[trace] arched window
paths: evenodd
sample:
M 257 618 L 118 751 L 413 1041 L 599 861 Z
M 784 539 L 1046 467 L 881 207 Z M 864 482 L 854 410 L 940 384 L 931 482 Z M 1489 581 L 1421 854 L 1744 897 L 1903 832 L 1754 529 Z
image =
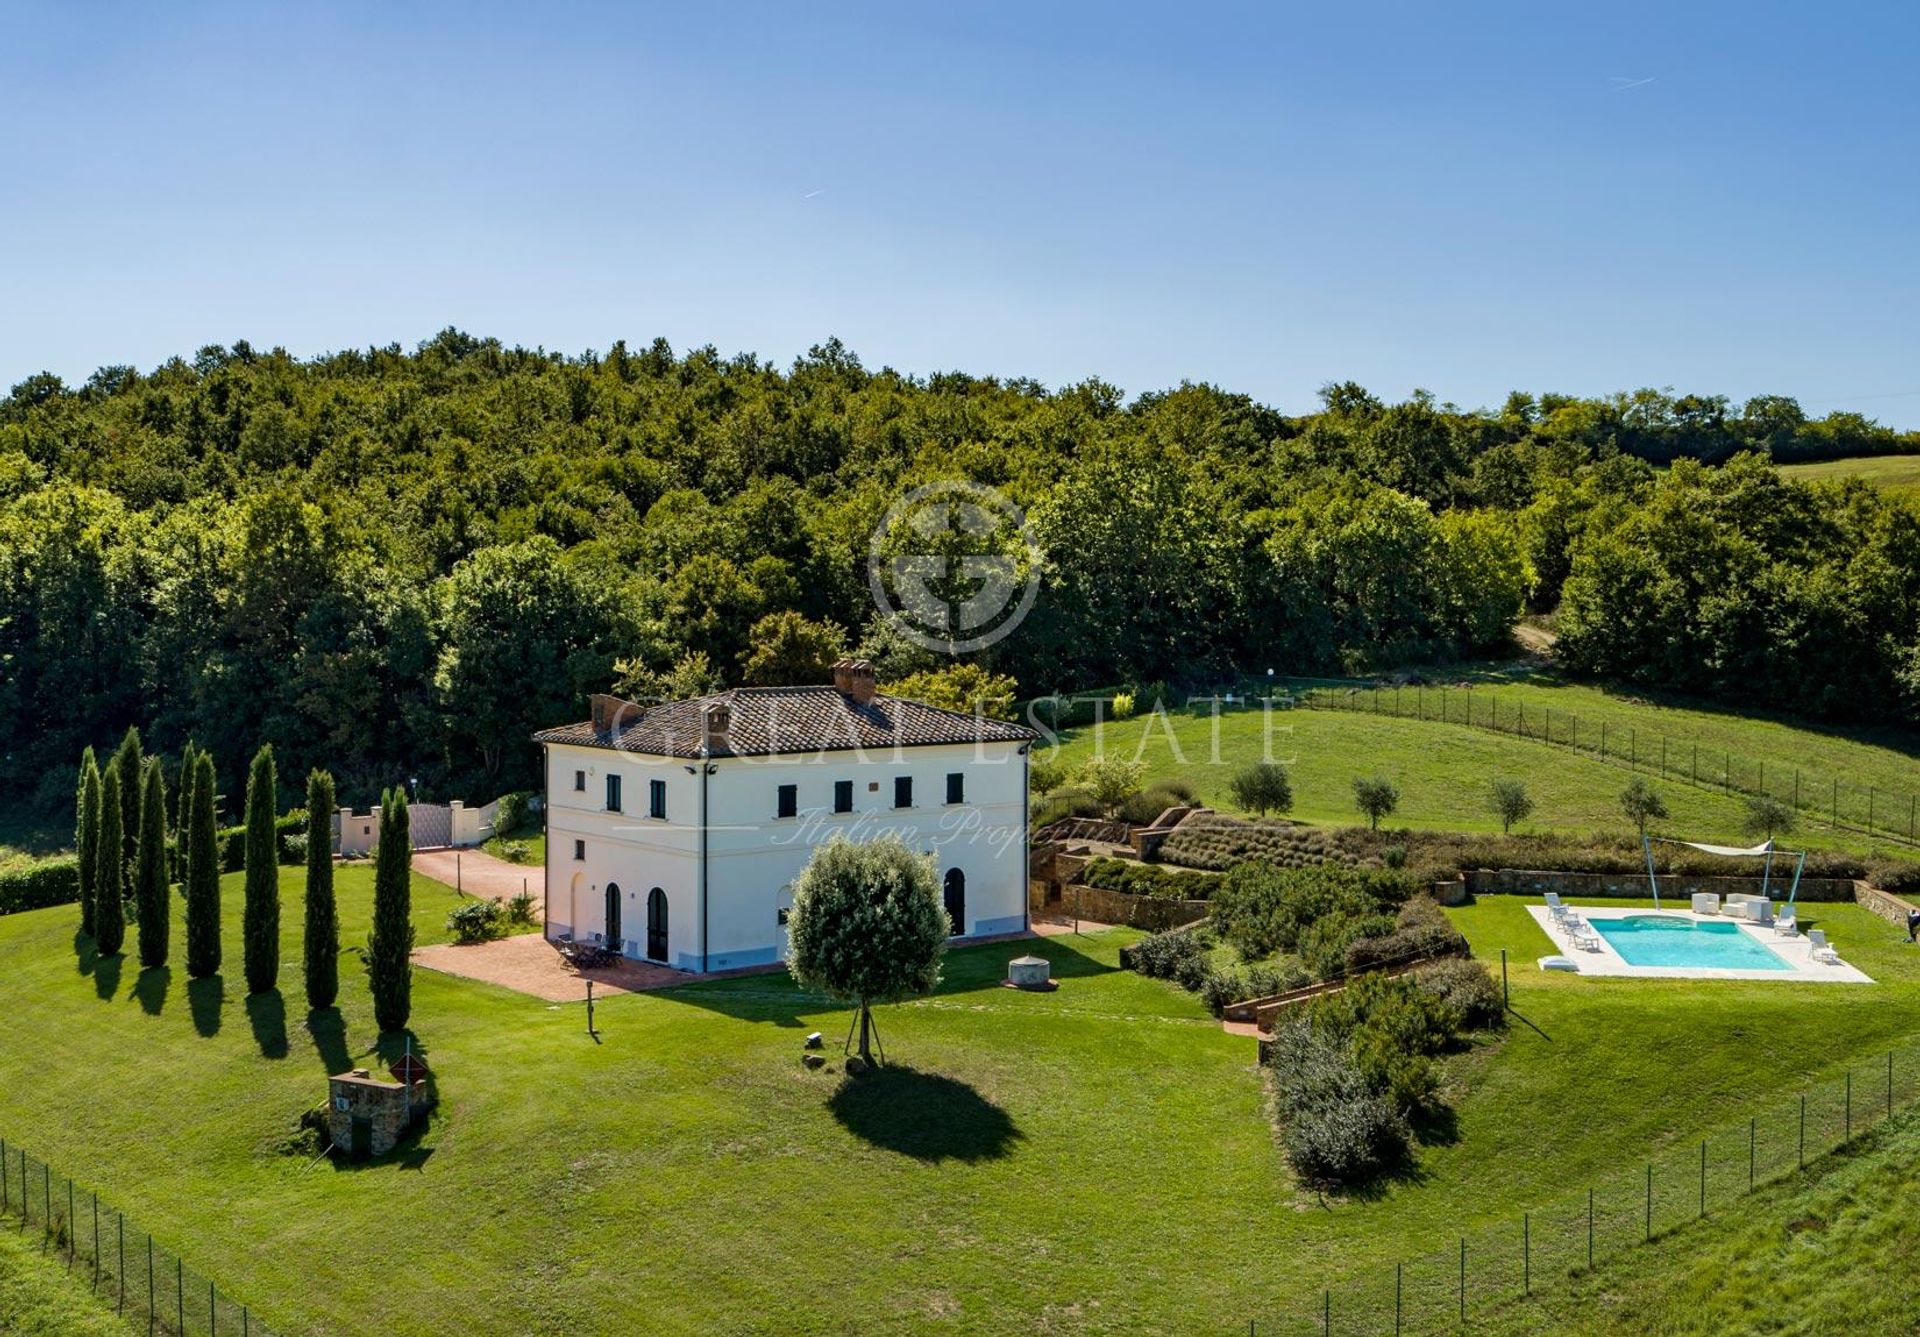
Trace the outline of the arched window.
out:
M 618 947 L 621 942 L 621 894 L 617 885 L 610 882 L 605 890 L 605 937 L 608 942 Z
M 647 900 L 647 922 L 646 955 L 649 960 L 664 962 L 668 961 L 668 901 L 663 889 L 655 887 L 649 893 Z
M 952 935 L 957 936 L 965 935 L 966 929 L 965 900 L 965 876 L 962 870 L 956 867 L 948 870 L 944 877 L 943 899 Z

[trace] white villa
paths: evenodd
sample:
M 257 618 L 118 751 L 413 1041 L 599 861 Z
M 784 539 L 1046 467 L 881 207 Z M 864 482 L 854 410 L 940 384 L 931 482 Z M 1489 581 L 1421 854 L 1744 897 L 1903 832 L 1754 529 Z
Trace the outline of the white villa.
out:
M 839 834 L 856 841 L 891 834 L 932 855 L 956 936 L 978 938 L 1027 928 L 1027 772 L 1032 730 L 878 693 L 872 666 L 862 659 L 836 663 L 831 684 L 734 690 L 653 707 L 595 694 L 589 720 L 535 734 L 544 751 L 547 936 L 613 945 L 623 954 L 698 973 L 783 961 L 792 885 L 816 845 Z

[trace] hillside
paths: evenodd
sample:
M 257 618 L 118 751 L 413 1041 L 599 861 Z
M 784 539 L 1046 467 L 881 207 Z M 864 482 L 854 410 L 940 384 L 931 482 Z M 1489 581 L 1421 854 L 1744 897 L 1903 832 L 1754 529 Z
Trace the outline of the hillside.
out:
M 56 1255 L 41 1246 L 37 1237 L 20 1233 L 10 1218 L 0 1217 L 0 1332 L 12 1337 L 130 1337 L 137 1329 L 116 1316 L 111 1305 L 93 1294 L 84 1280 L 68 1271 Z
M 1867 850 L 1902 846 L 1920 794 L 1920 750 L 1903 731 L 1844 731 L 1692 705 L 1670 705 L 1539 674 L 1447 674 L 1446 685 L 1379 690 L 1314 689 L 1321 708 L 1223 710 L 1217 728 L 1203 709 L 1135 719 L 1067 733 L 1059 758 L 1071 767 L 1094 754 L 1095 747 L 1144 760 L 1149 777 L 1183 777 L 1213 806 L 1233 808 L 1227 786 L 1236 769 L 1261 758 L 1269 729 L 1271 756 L 1289 765 L 1298 819 L 1339 825 L 1357 822 L 1351 786 L 1353 778 L 1383 773 L 1400 787 L 1402 801 L 1388 824 L 1430 829 L 1500 830 L 1487 805 L 1487 784 L 1497 776 L 1522 779 L 1537 803 L 1521 829 L 1618 830 L 1626 827 L 1617 798 L 1635 773 L 1651 779 L 1672 813 L 1661 829 L 1699 839 L 1742 839 L 1749 795 L 1761 789 L 1791 804 L 1798 783 L 1801 825 L 1792 839 L 1816 846 Z M 1874 835 L 1863 830 L 1872 808 Z M 1832 822 L 1836 792 L 1841 826 Z
M 1907 493 L 1920 492 L 1920 454 L 1894 454 L 1836 459 L 1783 465 L 1781 471 L 1787 477 L 1804 481 L 1851 478 L 1857 478 L 1885 490 Z

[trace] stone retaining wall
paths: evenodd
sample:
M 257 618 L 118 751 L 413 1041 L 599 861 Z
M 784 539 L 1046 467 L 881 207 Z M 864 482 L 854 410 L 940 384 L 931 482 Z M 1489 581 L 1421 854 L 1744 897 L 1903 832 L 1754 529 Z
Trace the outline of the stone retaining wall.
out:
M 1858 904 L 1905 931 L 1909 912 L 1919 908 L 1909 901 L 1861 882 L 1855 884 L 1855 898 Z
M 1033 880 L 1029 885 L 1030 909 L 1034 915 L 1075 916 L 1098 923 L 1123 925 L 1150 931 L 1159 931 L 1195 922 L 1207 916 L 1209 903 L 1203 900 L 1179 900 L 1129 894 L 1079 883 L 1057 887 L 1046 881 Z

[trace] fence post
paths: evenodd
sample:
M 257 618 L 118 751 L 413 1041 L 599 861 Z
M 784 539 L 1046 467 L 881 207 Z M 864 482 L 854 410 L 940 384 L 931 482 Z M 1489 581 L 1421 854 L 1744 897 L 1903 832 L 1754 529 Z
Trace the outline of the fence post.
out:
M 1806 1096 L 1803 1091 L 1800 1101 L 1798 1144 L 1798 1169 L 1804 1170 L 1804 1155 L 1806 1112 Z
M 1651 1243 L 1651 1222 L 1653 1206 L 1653 1167 L 1649 1161 L 1646 1170 L 1645 1229 L 1645 1236 L 1646 1242 Z
M 153 1270 L 153 1242 L 150 1233 L 147 1238 L 147 1271 L 148 1291 L 149 1335 L 153 1333 L 156 1326 L 155 1309 L 155 1286 Z
M 1876 791 L 1875 787 L 1869 785 L 1869 811 L 1867 821 L 1866 831 L 1870 836 L 1874 827 Z
M 1794 771 L 1794 791 L 1793 806 L 1797 811 L 1801 805 L 1801 795 L 1800 772 L 1797 766 Z
M 1888 1054 L 1887 1071 L 1887 1117 L 1892 1118 L 1894 1105 L 1894 1054 L 1891 1049 Z
M 1757 1116 L 1750 1120 L 1749 1157 L 1749 1189 L 1750 1193 L 1754 1190 L 1756 1181 L 1756 1158 Z
M 93 1233 L 93 1255 L 94 1269 L 91 1290 L 97 1290 L 99 1278 L 101 1258 L 100 1253 L 98 1195 L 94 1191 L 91 1195 L 92 1201 Z
M 1698 786 L 1698 745 L 1696 741 L 1692 745 L 1692 754 L 1690 768 L 1690 782 Z
M 1832 825 L 1837 828 L 1839 824 L 1838 809 L 1838 783 L 1837 778 L 1832 782 Z
M 74 1263 L 77 1243 L 74 1206 L 75 1198 L 73 1180 L 68 1176 L 68 1209 L 66 1223 L 69 1238 L 68 1261 L 68 1268 L 70 1272 Z
M 209 1285 L 209 1337 L 217 1337 L 217 1296 L 214 1285 L 210 1280 Z
M 1851 1072 L 1850 1068 L 1846 1071 L 1845 1090 L 1845 1133 L 1844 1140 L 1850 1141 L 1851 1137 Z
M 1463 1327 L 1466 1321 L 1466 1241 L 1464 1235 L 1460 1239 L 1459 1272 L 1459 1306 L 1460 1322 Z
M 1599 758 L 1604 761 L 1607 754 L 1606 746 L 1607 726 L 1607 722 L 1603 719 L 1600 725 Z
M 1397 1337 L 1402 1331 L 1403 1299 L 1403 1263 L 1396 1262 L 1395 1332 Z
M 52 1235 L 51 1199 L 50 1188 L 50 1166 L 43 1160 L 43 1218 L 42 1223 L 43 1231 L 48 1237 Z
M 118 1235 L 118 1261 L 117 1274 L 119 1282 L 117 1308 L 117 1312 L 124 1313 L 126 1286 L 126 1273 L 124 1243 L 124 1216 L 116 1212 Z
M 1323 1293 L 1323 1333 L 1326 1337 L 1330 1337 L 1331 1331 L 1330 1289 L 1325 1289 Z
M 10 1212 L 10 1178 L 6 1169 L 7 1158 L 4 1138 L 0 1138 L 0 1211 Z
M 185 1335 L 184 1300 L 184 1266 L 183 1259 L 176 1255 L 176 1289 L 177 1317 L 180 1333 Z
M 1523 1213 L 1523 1294 L 1530 1297 L 1530 1213 Z
M 1587 1260 L 1589 1271 L 1594 1265 L 1594 1190 L 1590 1185 L 1588 1195 L 1587 1236 Z
M 1503 947 L 1501 951 L 1503 1006 L 1510 1011 L 1510 990 L 1508 978 L 1507 955 L 1507 949 Z
M 1706 1181 L 1708 1146 L 1707 1138 L 1701 1142 L 1699 1189 L 1699 1216 L 1703 1219 L 1706 1208 Z

